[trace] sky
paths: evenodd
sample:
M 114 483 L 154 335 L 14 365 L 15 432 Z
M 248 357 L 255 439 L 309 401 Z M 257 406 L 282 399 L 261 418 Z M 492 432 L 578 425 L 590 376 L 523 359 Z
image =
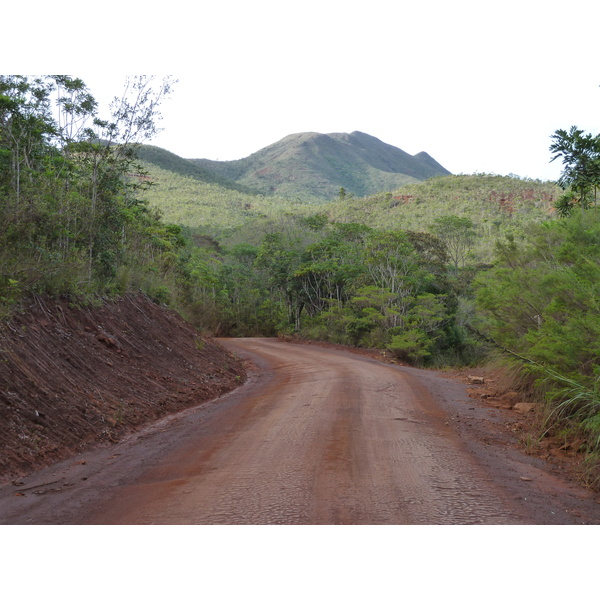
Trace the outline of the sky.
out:
M 586 132 L 599 133 L 600 94 L 599 51 L 589 26 L 597 12 L 592 1 L 510 0 L 495 4 L 469 0 L 414 2 L 379 0 L 357 3 L 327 0 L 282 3 L 263 0 L 186 3 L 175 0 L 159 10 L 146 3 L 106 0 L 100 13 L 81 12 L 81 4 L 69 1 L 41 8 L 29 39 L 13 57 L 32 73 L 61 72 L 81 77 L 102 104 L 120 92 L 127 74 L 171 75 L 179 79 L 173 93 L 161 108 L 163 131 L 150 142 L 184 157 L 232 160 L 244 157 L 290 134 L 311 131 L 323 133 L 362 131 L 411 154 L 425 151 L 453 173 L 494 173 L 555 180 L 563 169 L 559 160 L 550 164 L 550 135 L 575 124 Z

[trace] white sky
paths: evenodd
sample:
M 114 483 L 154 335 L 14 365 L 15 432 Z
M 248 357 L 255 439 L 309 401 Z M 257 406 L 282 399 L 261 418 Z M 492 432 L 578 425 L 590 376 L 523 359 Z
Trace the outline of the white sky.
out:
M 10 30 L 4 47 L 21 47 L 28 73 L 62 72 L 81 77 L 100 101 L 120 93 L 126 73 L 173 74 L 180 82 L 162 108 L 164 131 L 151 142 L 186 158 L 237 159 L 248 155 L 292 133 L 315 131 L 323 133 L 362 131 L 413 154 L 424 150 L 453 173 L 489 172 L 555 180 L 562 169 L 559 161 L 550 164 L 550 137 L 556 129 L 574 126 L 599 134 L 600 82 L 600 54 L 594 34 L 598 13 L 595 1 L 511 0 L 493 4 L 470 0 L 432 0 L 428 2 L 377 0 L 352 3 L 335 0 L 306 0 L 301 3 L 259 0 L 227 0 L 193 3 L 177 0 L 164 5 L 108 0 L 93 10 L 71 1 L 38 9 L 38 25 L 27 24 L 29 44 L 23 44 L 23 31 Z

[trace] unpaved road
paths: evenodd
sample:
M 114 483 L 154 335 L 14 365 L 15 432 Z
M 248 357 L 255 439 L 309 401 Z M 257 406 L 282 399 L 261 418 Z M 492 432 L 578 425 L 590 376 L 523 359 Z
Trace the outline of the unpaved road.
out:
M 0 523 L 119 524 L 550 524 L 600 523 L 600 508 L 592 494 L 546 471 L 542 462 L 510 450 L 483 443 L 458 426 L 462 418 L 493 418 L 489 408 L 474 406 L 463 385 L 428 372 L 384 364 L 346 351 L 260 339 L 222 340 L 223 345 L 255 365 L 247 384 L 219 399 L 161 421 L 118 444 L 79 456 L 0 489 Z

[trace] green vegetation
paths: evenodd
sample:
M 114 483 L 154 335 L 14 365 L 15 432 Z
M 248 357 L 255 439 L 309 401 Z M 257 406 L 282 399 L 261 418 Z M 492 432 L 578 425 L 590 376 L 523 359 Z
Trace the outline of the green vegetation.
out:
M 287 214 L 309 214 L 314 211 L 310 204 L 277 196 L 267 197 L 221 186 L 215 183 L 202 181 L 195 177 L 182 175 L 146 162 L 142 163 L 149 179 L 154 185 L 144 192 L 144 199 L 152 206 L 160 210 L 166 221 L 183 225 L 222 240 L 258 241 L 267 228 L 277 227 L 277 222 Z
M 596 206 L 597 196 L 597 190 L 600 183 L 600 136 L 592 136 L 573 126 L 568 132 L 558 129 L 552 137 L 553 142 L 549 150 L 554 154 L 552 160 L 562 158 L 564 169 L 558 183 L 567 193 L 560 198 L 556 205 L 557 211 L 563 216 L 568 216 L 576 206 L 580 206 L 584 209 L 589 208 L 592 201 L 591 197 L 593 193 L 593 202 Z
M 286 186 L 262 188 L 244 160 L 210 167 L 203 161 L 189 161 L 143 143 L 153 137 L 160 103 L 168 94 L 171 84 L 142 77 L 129 80 L 127 92 L 112 104 L 110 120 L 100 120 L 94 98 L 81 80 L 63 76 L 32 78 L 2 75 L 0 87 L 0 316 L 7 317 L 27 298 L 37 294 L 66 296 L 78 303 L 134 291 L 177 309 L 192 323 L 210 333 L 222 335 L 291 335 L 382 350 L 416 365 L 463 365 L 488 360 L 494 347 L 519 364 L 524 377 L 537 381 L 537 392 L 547 406 L 545 434 L 577 436 L 591 459 L 590 478 L 598 478 L 600 447 L 600 313 L 600 217 L 594 204 L 600 179 L 600 140 L 575 128 L 554 133 L 551 151 L 566 167 L 559 184 L 493 175 L 443 175 L 420 181 L 405 171 L 391 189 L 368 173 L 382 172 L 381 156 L 363 155 L 362 171 L 349 167 L 355 149 L 382 149 L 382 143 L 364 134 L 296 134 L 275 145 L 285 159 L 272 163 L 273 146 L 253 155 L 251 163 L 266 175 L 293 164 L 298 182 L 313 178 L 304 196 L 284 194 Z M 409 159 L 413 169 L 440 166 L 423 153 Z M 401 150 L 386 148 L 385 160 L 407 158 Z M 356 197 L 373 184 L 385 191 L 370 196 Z M 327 199 L 314 193 L 318 187 L 327 190 Z
M 585 200 L 600 184 L 600 137 L 593 137 L 573 128 L 569 134 L 560 130 L 556 132 L 551 150 L 564 158 L 565 170 L 559 182 L 573 201 L 569 211 L 559 211 L 566 219 L 528 226 L 525 237 L 518 241 L 513 238 L 497 242 L 495 266 L 475 279 L 474 288 L 478 309 L 479 328 L 494 344 L 518 359 L 523 371 L 534 375 L 547 407 L 546 429 L 542 434 L 569 437 L 588 453 L 589 478 L 596 486 L 600 481 L 600 307 L 598 299 L 598 283 L 600 279 L 600 213 Z M 583 157 L 579 152 L 579 144 L 584 148 Z
M 205 269 L 194 271 L 194 288 L 201 291 L 203 301 L 209 301 L 210 309 L 203 311 L 202 325 L 226 336 L 286 334 L 372 348 L 386 348 L 398 357 L 419 364 L 446 364 L 472 360 L 479 351 L 479 345 L 461 321 L 461 304 L 472 273 L 468 271 L 457 273 L 449 260 L 445 242 L 430 232 L 379 231 L 360 224 L 330 223 L 324 215 L 307 216 L 288 216 L 277 231 L 265 233 L 259 244 L 241 243 L 204 253 Z
M 163 224 L 158 213 L 141 199 L 140 194 L 147 185 L 146 176 L 135 160 L 134 152 L 136 144 L 154 135 L 159 103 L 170 91 L 168 78 L 155 87 L 152 78 L 138 77 L 128 80 L 126 93 L 112 103 L 112 121 L 98 118 L 96 102 L 82 80 L 63 76 L 31 78 L 17 76 L 1 76 L 0 82 L 0 217 L 3 227 L 0 233 L 0 309 L 4 315 L 24 297 L 36 294 L 91 296 L 118 293 L 140 288 L 149 294 L 161 296 L 178 251 L 184 242 L 178 226 Z M 58 109 L 53 111 L 52 100 Z
M 236 184 L 229 180 L 219 176 L 217 173 L 196 164 L 192 161 L 182 158 L 168 151 L 158 147 L 146 144 L 140 145 L 136 149 L 137 158 L 150 169 L 155 166 L 163 172 L 172 174 L 176 174 L 194 179 L 201 182 L 215 184 L 229 190 L 235 190 L 249 194 L 255 194 L 255 191 Z
M 496 240 L 508 235 L 521 236 L 525 226 L 532 222 L 542 222 L 552 219 L 555 211 L 554 204 L 560 194 L 560 188 L 554 183 L 508 176 L 477 174 L 473 175 L 454 175 L 434 177 L 422 182 L 409 184 L 392 192 L 382 193 L 363 198 L 347 198 L 343 201 L 337 200 L 324 208 L 331 220 L 341 222 L 360 222 L 377 229 L 396 228 L 418 231 L 427 231 L 434 227 L 436 219 L 442 216 L 450 216 L 467 219 L 474 224 L 476 235 L 475 242 L 471 250 L 471 263 L 486 263 L 492 259 Z
M 534 374 L 542 388 L 549 412 L 548 433 L 566 428 L 585 441 L 588 452 L 600 454 L 600 308 L 598 290 L 600 278 L 600 214 L 592 209 L 583 221 L 577 217 L 530 227 L 526 241 L 518 243 L 513 240 L 498 243 L 496 264 L 494 268 L 477 276 L 474 286 L 481 320 L 478 326 L 489 338 L 523 362 L 523 370 Z
M 144 167 L 154 185 L 143 195 L 149 204 L 160 209 L 167 221 L 198 229 L 213 236 L 226 245 L 244 242 L 258 244 L 265 233 L 278 230 L 289 216 L 325 215 L 332 222 L 365 224 L 375 229 L 402 229 L 418 231 L 430 231 L 439 216 L 454 216 L 472 221 L 476 235 L 469 257 L 471 263 L 483 263 L 491 261 L 496 240 L 507 235 L 520 236 L 528 223 L 546 221 L 553 218 L 555 211 L 554 205 L 561 193 L 560 187 L 552 183 L 504 176 L 486 175 L 439 176 L 422 182 L 409 184 L 393 191 L 360 198 L 355 197 L 343 187 L 337 189 L 328 203 L 271 195 L 255 194 L 203 181 L 191 175 L 185 176 L 143 161 Z

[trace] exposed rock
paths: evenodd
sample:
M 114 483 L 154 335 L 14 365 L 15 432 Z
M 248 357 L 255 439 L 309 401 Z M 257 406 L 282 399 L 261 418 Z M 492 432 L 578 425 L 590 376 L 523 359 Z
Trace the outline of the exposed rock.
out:
M 513 410 L 521 414 L 525 415 L 530 413 L 536 411 L 539 405 L 536 403 L 521 402 L 517 403 L 513 406 Z
M 512 407 L 518 403 L 522 396 L 518 392 L 510 391 L 503 394 L 499 398 L 500 402 L 508 407 Z

